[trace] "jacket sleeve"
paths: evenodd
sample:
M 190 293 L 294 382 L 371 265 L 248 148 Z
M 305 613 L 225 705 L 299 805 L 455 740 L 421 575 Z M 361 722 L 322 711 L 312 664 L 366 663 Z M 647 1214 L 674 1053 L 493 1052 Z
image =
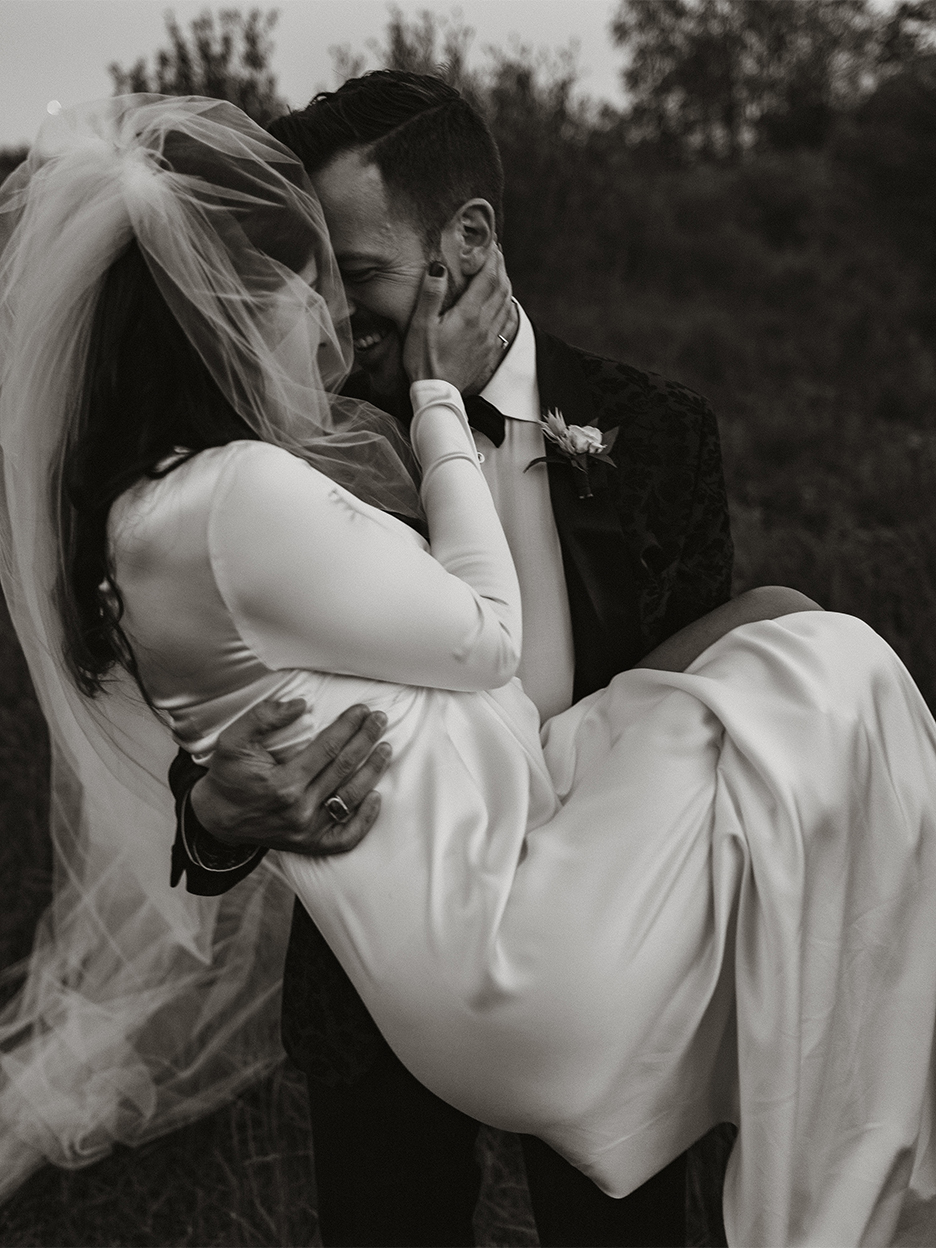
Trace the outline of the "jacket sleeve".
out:
M 172 851 L 170 884 L 175 888 L 184 874 L 187 892 L 204 896 L 216 896 L 227 891 L 253 871 L 267 851 L 262 848 L 231 846 L 220 842 L 203 828 L 191 808 L 190 793 L 195 784 L 208 770 L 199 765 L 184 751 L 180 750 L 170 767 L 169 782 L 175 800 L 176 820 L 176 834 Z
M 731 598 L 733 548 L 717 421 L 711 406 L 706 402 L 701 417 L 694 485 L 679 565 L 660 631 L 661 638 L 672 634 Z

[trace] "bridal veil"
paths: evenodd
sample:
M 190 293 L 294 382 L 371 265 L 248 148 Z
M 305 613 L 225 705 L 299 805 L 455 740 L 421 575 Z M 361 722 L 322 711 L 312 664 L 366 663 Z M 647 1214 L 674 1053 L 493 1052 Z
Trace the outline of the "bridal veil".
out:
M 137 95 L 81 106 L 46 120 L 27 160 L 0 188 L 0 578 L 51 736 L 51 831 L 54 849 L 54 897 L 39 929 L 20 994 L 0 1013 L 0 1200 L 44 1160 L 75 1168 L 103 1156 L 115 1142 L 137 1144 L 211 1111 L 279 1061 L 279 989 L 292 895 L 273 869 L 264 865 L 224 897 L 202 898 L 168 887 L 174 811 L 165 776 L 176 746 L 128 676 L 115 675 L 103 696 L 91 700 L 77 691 L 64 663 L 54 593 L 60 563 L 57 517 L 62 454 L 70 427 L 80 412 L 90 324 L 108 266 L 135 239 L 166 301 L 233 406 L 260 437 L 300 455 L 367 501 L 398 513 L 417 515 L 420 507 L 405 449 L 389 418 L 364 404 L 335 397 L 352 359 L 347 311 L 319 205 L 297 159 L 232 105 L 214 100 Z

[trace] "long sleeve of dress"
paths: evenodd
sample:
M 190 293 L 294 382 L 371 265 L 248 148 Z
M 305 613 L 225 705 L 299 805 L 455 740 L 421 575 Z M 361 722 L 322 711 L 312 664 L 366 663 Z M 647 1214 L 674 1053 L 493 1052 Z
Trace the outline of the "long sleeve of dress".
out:
M 417 546 L 408 530 L 400 528 L 294 456 L 267 444 L 242 444 L 225 468 L 214 495 L 209 526 L 209 551 L 216 584 L 243 638 L 267 666 L 277 669 L 300 667 L 428 687 L 469 690 L 501 687 L 514 675 L 519 660 L 521 637 L 520 596 L 512 559 L 483 476 L 458 392 L 446 383 L 431 381 L 414 384 L 413 442 L 423 469 L 423 498 L 432 542 L 431 554 Z

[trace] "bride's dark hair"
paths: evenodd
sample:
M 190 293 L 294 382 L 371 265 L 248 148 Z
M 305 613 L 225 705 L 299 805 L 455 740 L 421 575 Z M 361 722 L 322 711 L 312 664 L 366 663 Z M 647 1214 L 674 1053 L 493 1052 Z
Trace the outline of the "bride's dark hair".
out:
M 118 663 L 129 669 L 140 684 L 132 653 L 119 626 L 124 606 L 108 565 L 107 520 L 113 501 L 142 477 L 157 478 L 183 463 L 190 455 L 176 456 L 168 467 L 159 467 L 180 448 L 191 454 L 238 439 L 257 439 L 258 435 L 234 409 L 166 302 L 135 238 L 105 273 L 91 325 L 83 389 L 65 445 L 60 485 L 54 485 L 62 558 L 57 588 L 66 662 L 81 691 L 92 697 L 103 691 L 106 674 Z M 296 272 L 309 257 L 309 227 L 285 209 L 256 204 L 231 230 L 230 246 L 237 246 L 242 231 L 252 246 Z M 175 170 L 211 177 L 220 158 L 189 138 L 174 143 L 169 135 L 162 157 Z M 237 168 L 227 159 L 219 182 L 237 188 Z M 284 173 L 301 186 L 301 170 L 284 166 Z
M 122 603 L 108 563 L 106 529 L 111 504 L 141 477 L 157 478 L 167 470 L 159 467 L 178 447 L 194 452 L 234 440 L 258 437 L 229 403 L 165 302 L 134 239 L 105 275 L 92 323 L 83 393 L 65 450 L 60 496 L 60 527 L 63 563 L 59 583 L 59 608 L 63 623 L 66 660 L 81 690 L 92 696 L 102 691 L 104 677 L 117 661 L 133 670 L 133 656 L 120 631 Z

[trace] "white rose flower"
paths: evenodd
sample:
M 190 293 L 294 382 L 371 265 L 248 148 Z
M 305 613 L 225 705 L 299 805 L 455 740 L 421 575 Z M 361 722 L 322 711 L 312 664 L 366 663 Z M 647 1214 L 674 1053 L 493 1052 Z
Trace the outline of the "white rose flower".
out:
M 605 442 L 601 431 L 593 426 L 568 426 L 561 412 L 557 410 L 544 411 L 540 424 L 545 439 L 557 446 L 561 455 L 566 456 L 575 473 L 579 499 L 593 498 L 589 476 L 590 456 L 599 457 L 602 463 L 611 464 L 606 454 L 617 438 L 618 429 L 611 429 Z M 547 454 L 532 460 L 524 471 L 537 464 L 557 462 L 555 454 L 549 452 L 547 447 Z
M 604 448 L 601 432 L 596 427 L 571 425 L 567 431 L 568 443 L 573 453 L 579 454 L 584 453 L 599 454 Z

